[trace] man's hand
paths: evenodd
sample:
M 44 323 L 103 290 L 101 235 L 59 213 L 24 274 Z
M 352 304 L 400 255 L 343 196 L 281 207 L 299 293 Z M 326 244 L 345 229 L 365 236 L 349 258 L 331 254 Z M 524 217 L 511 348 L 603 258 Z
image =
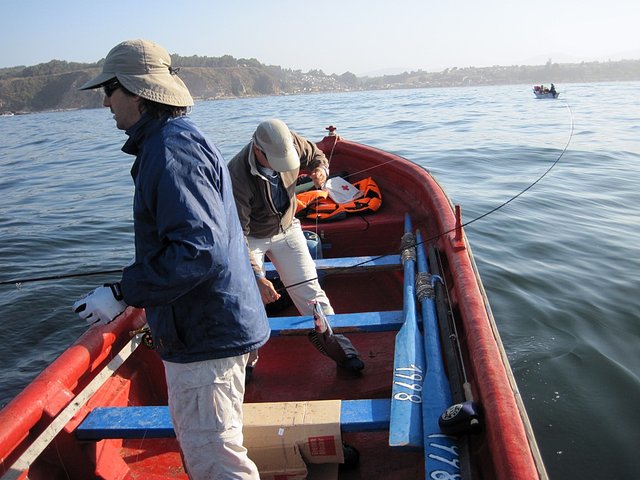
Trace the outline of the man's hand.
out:
M 274 287 L 272 282 L 266 278 L 256 278 L 261 297 L 264 304 L 272 303 L 278 300 L 281 296 Z
M 112 321 L 125 310 L 127 306 L 123 299 L 119 282 L 102 286 L 97 288 L 81 299 L 75 302 L 72 308 L 83 319 L 90 325 L 96 324 L 100 325 L 104 325 Z
M 315 187 L 321 189 L 323 188 L 328 178 L 328 169 L 324 167 L 318 167 L 312 171 L 310 175 Z

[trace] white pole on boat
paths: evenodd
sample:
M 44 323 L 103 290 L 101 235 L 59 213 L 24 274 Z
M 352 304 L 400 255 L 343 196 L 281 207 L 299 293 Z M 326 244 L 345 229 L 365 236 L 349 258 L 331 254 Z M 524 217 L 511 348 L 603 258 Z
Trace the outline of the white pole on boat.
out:
M 93 379 L 87 386 L 76 395 L 73 399 L 32 443 L 1 478 L 3 480 L 17 480 L 31 465 L 44 450 L 64 428 L 73 417 L 87 402 L 96 391 L 103 385 L 137 348 L 142 342 L 142 335 L 135 335 L 118 353 Z
M 411 219 L 406 213 L 405 218 L 405 233 L 403 237 L 402 257 L 404 268 L 404 293 L 403 324 L 395 339 L 394 370 L 390 416 L 389 443 L 390 447 L 398 447 L 419 449 L 423 448 L 422 407 L 422 400 L 423 382 L 425 367 L 424 350 L 417 323 L 415 303 L 415 238 L 412 233 Z

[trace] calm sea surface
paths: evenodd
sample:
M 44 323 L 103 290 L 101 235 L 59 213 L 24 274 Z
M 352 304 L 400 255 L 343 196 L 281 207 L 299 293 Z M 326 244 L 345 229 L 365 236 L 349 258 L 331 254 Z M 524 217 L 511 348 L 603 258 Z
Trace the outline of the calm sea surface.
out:
M 246 143 L 260 120 L 278 116 L 296 131 L 316 141 L 324 137 L 326 125 L 335 125 L 343 137 L 397 153 L 429 169 L 442 183 L 455 203 L 460 204 L 467 222 L 505 202 L 550 171 L 528 191 L 491 215 L 469 225 L 466 230 L 506 349 L 552 480 L 640 478 L 640 300 L 640 83 L 559 85 L 559 100 L 535 100 L 529 85 L 501 87 L 428 89 L 289 96 L 201 102 L 193 109 L 192 118 L 216 142 L 228 160 Z M 131 158 L 119 151 L 125 139 L 106 109 L 0 117 L 0 281 L 121 268 L 133 255 Z M 114 276 L 95 277 L 0 286 L 1 339 L 0 360 L 0 406 L 4 405 L 87 328 L 70 309 L 74 300 Z

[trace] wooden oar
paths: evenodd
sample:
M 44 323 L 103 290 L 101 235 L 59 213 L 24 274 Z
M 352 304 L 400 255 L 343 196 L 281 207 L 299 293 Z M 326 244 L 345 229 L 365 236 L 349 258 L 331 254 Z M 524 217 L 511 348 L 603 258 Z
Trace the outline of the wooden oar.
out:
M 422 406 L 422 414 L 424 438 L 425 478 L 460 478 L 459 458 L 457 442 L 455 438 L 442 433 L 438 421 L 440 416 L 452 403 L 451 391 L 443 363 L 433 284 L 435 278 L 430 275 L 421 234 L 419 230 L 416 235 L 418 275 L 416 291 L 421 308 L 423 327 L 424 348 L 427 366 L 423 386 L 424 395 Z
M 403 244 L 402 257 L 404 266 L 403 309 L 403 325 L 395 338 L 394 369 L 390 419 L 389 446 L 394 447 L 399 447 L 420 449 L 423 445 L 422 412 L 422 386 L 425 368 L 423 344 L 417 324 L 415 302 L 415 239 L 412 233 L 411 221 L 408 213 L 405 217 L 405 233 L 403 237 Z

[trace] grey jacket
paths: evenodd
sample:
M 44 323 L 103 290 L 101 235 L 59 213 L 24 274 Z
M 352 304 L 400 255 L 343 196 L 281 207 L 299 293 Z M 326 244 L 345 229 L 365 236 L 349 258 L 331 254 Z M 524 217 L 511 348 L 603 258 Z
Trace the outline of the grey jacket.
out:
M 256 161 L 253 151 L 253 141 L 246 145 L 239 153 L 234 156 L 228 164 L 233 184 L 234 196 L 242 228 L 245 235 L 258 238 L 265 238 L 273 236 L 287 229 L 291 224 L 294 218 L 296 205 L 295 198 L 295 188 L 300 170 L 311 171 L 319 167 L 324 167 L 328 170 L 329 163 L 323 152 L 314 144 L 292 131 L 294 146 L 300 157 L 300 168 L 280 173 L 283 184 L 288 194 L 290 202 L 285 212 L 281 214 L 275 209 L 268 181 L 261 175 L 256 166 Z
M 295 197 L 295 187 L 301 169 L 311 172 L 318 167 L 324 167 L 328 171 L 329 163 L 325 155 L 314 143 L 295 133 L 291 132 L 296 150 L 300 158 L 300 168 L 280 173 L 281 178 L 289 197 L 289 206 L 283 214 L 277 211 L 272 198 L 270 186 L 267 180 L 259 172 L 256 166 L 256 161 L 253 151 L 253 142 L 249 142 L 239 153 L 234 156 L 228 164 L 233 184 L 233 191 L 241 226 L 245 236 L 260 238 L 267 238 L 275 235 L 287 229 L 295 217 L 296 204 Z M 259 270 L 252 257 L 250 259 L 255 273 Z

